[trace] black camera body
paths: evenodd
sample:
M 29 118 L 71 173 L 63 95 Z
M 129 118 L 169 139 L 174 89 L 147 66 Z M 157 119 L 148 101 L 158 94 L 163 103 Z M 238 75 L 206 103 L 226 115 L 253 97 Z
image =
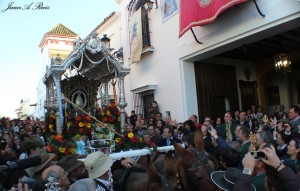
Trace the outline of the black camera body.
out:
M 255 159 L 266 159 L 266 155 L 262 152 L 260 151 L 251 151 L 251 155 L 253 155 Z

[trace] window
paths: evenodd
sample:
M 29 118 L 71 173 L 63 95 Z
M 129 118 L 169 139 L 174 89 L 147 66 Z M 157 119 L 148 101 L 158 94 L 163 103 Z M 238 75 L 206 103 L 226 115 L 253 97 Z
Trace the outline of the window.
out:
M 151 45 L 150 37 L 149 24 L 148 13 L 146 9 L 144 7 L 143 0 L 132 0 L 129 5 L 128 7 L 130 15 L 130 16 L 140 8 L 141 8 L 142 26 L 142 32 L 143 44 L 143 48 L 150 47 Z
M 139 93 L 133 94 L 134 102 L 134 109 L 137 115 L 138 114 L 142 114 L 145 119 L 149 119 L 149 110 L 151 106 L 151 102 L 154 101 L 154 91 L 152 90 L 148 90 L 150 91 L 146 91 Z
M 151 104 L 154 100 L 154 95 L 152 92 L 151 94 L 145 95 L 143 97 L 143 103 L 144 117 L 145 119 L 149 119 L 150 118 L 149 111 L 150 107 L 151 109 Z

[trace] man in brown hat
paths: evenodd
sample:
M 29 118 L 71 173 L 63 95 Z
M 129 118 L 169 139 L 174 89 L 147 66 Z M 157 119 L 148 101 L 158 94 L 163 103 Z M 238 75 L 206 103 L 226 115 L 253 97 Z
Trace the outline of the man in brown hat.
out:
M 68 174 L 68 178 L 70 182 L 70 184 L 72 184 L 78 180 L 85 178 L 88 178 L 88 172 L 87 172 L 83 162 L 79 160 L 76 159 L 75 155 L 70 155 L 62 158 L 58 163 L 58 165 L 64 169 Z
M 40 150 L 32 155 L 34 158 L 34 156 L 38 156 L 40 157 L 42 161 L 40 165 L 38 166 L 32 167 L 32 169 L 34 173 L 33 178 L 37 180 L 42 180 L 42 178 L 41 178 L 43 170 L 49 167 L 50 166 L 54 165 L 53 160 L 55 154 L 51 153 L 47 153 L 45 149 L 40 149 Z

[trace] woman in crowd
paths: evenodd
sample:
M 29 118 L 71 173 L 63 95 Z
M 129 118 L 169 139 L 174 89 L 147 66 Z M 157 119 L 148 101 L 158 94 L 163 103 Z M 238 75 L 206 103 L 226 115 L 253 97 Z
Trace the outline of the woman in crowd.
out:
M 18 134 L 16 134 L 13 136 L 12 143 L 12 150 L 16 153 L 17 157 L 19 157 L 21 153 L 21 145 L 20 138 Z
M 292 170 L 296 170 L 299 174 L 300 170 L 300 145 L 299 147 L 300 142 L 299 139 L 295 138 L 293 138 L 289 143 L 289 145 L 287 147 L 287 153 L 289 156 L 289 158 L 284 159 L 284 162 L 292 161 L 294 165 L 295 169 Z

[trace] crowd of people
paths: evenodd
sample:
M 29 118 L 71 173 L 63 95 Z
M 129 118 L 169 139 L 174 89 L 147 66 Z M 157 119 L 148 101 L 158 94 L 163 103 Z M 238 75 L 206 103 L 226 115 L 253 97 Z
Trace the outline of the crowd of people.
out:
M 279 106 L 278 110 L 266 118 L 261 107 L 252 106 L 249 110 L 245 111 L 225 112 L 223 118 L 218 116 L 215 120 L 206 115 L 201 122 L 194 113 L 184 122 L 180 123 L 168 116 L 163 117 L 158 107 L 158 103 L 154 101 L 149 112 L 150 119 L 146 119 L 140 114 L 136 114 L 133 109 L 126 119 L 126 131 L 135 133 L 142 138 L 148 147 L 163 146 L 169 146 L 174 141 L 183 145 L 186 149 L 194 147 L 193 134 L 198 128 L 202 132 L 206 154 L 214 157 L 220 165 L 211 176 L 214 183 L 222 190 L 276 190 L 300 190 L 300 110 L 298 106 L 291 106 L 287 114 L 284 110 L 284 106 Z M 13 120 L 3 117 L 0 124 L 1 142 L 0 161 L 1 165 L 7 165 L 8 161 L 17 161 L 36 156 L 41 157 L 41 162 L 38 166 L 10 171 L 1 171 L 1 190 L 43 190 L 47 187 L 55 185 L 62 190 L 113 190 L 112 180 L 110 175 L 113 170 L 119 168 L 127 168 L 135 162 L 130 158 L 115 161 L 100 151 L 88 154 L 82 162 L 76 155 L 66 156 L 56 162 L 55 155 L 46 151 L 47 138 L 43 133 L 45 129 L 45 122 L 28 118 L 24 120 Z M 228 180 L 229 176 L 233 180 Z M 24 183 L 18 185 L 18 182 Z

